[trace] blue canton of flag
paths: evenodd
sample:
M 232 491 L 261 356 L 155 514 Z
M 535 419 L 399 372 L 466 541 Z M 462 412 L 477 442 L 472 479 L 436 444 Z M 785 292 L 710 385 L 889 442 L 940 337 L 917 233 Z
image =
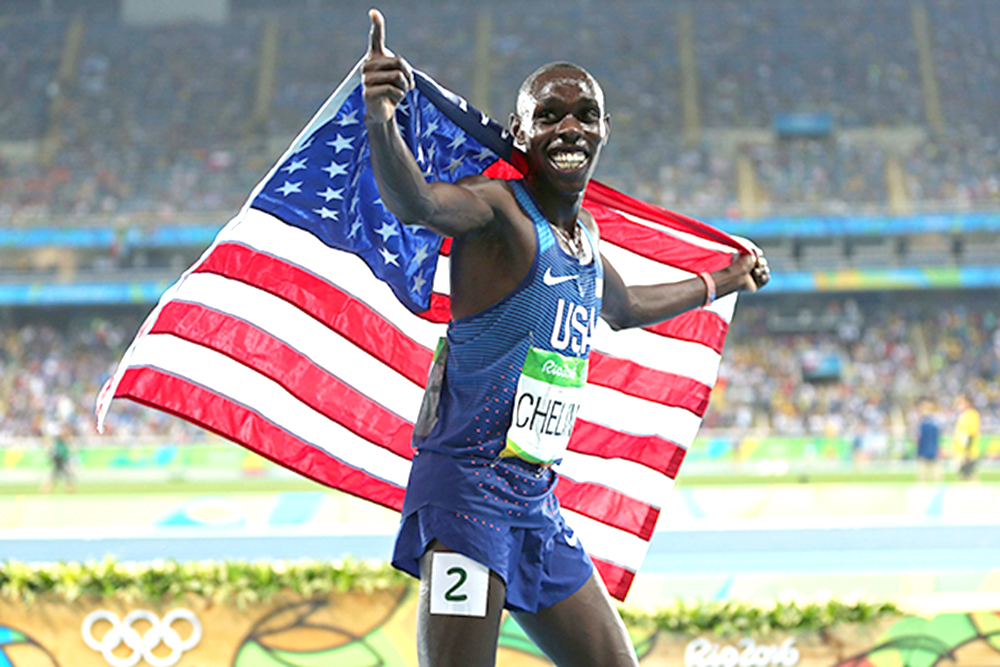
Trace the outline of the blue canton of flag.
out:
M 379 194 L 370 163 L 370 148 L 364 122 L 364 103 L 361 84 L 357 85 L 330 119 L 303 140 L 276 169 L 252 201 L 251 206 L 275 215 L 290 224 L 307 230 L 329 246 L 357 254 L 411 311 L 418 312 L 428 309 L 442 236 L 425 228 L 401 223 L 387 208 Z M 466 176 L 478 174 L 498 160 L 498 154 L 467 134 L 428 99 L 428 94 L 439 104 L 451 107 L 450 114 L 482 116 L 480 136 L 491 143 L 500 154 L 507 151 L 507 133 L 483 115 L 418 73 L 418 85 L 397 109 L 396 119 L 403 137 L 429 181 L 454 182 Z

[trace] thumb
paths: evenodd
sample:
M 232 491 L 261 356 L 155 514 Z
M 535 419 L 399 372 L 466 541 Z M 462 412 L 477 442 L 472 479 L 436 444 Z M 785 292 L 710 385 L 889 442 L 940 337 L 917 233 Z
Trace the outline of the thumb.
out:
M 385 31 L 385 19 L 379 10 L 373 8 L 370 10 L 369 15 L 371 22 L 369 50 L 369 54 L 383 55 L 385 51 L 385 43 L 384 39 Z

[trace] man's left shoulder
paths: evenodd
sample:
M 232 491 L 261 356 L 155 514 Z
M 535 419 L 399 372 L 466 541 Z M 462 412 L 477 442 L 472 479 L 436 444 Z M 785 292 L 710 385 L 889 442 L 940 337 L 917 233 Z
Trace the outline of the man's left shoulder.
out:
M 584 208 L 580 208 L 579 221 L 587 228 L 587 230 L 591 233 L 595 239 L 599 239 L 600 235 L 600 231 L 595 219 L 591 213 Z

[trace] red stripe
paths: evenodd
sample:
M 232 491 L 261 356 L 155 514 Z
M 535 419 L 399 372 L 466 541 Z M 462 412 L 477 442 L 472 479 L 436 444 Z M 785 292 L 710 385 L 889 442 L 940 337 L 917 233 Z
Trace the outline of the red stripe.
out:
M 215 273 L 256 287 L 288 301 L 387 365 L 393 368 L 419 386 L 424 387 L 433 352 L 405 335 L 391 323 L 361 301 L 311 273 L 273 257 L 236 244 L 220 244 L 197 268 L 196 272 Z
M 589 205 L 585 203 L 587 210 L 591 212 L 599 226 L 602 240 L 621 246 L 641 256 L 692 272 L 713 271 L 724 268 L 731 263 L 731 256 L 723 252 L 694 245 L 660 231 L 634 222 L 625 218 L 613 210 L 597 205 Z
M 153 333 L 168 333 L 219 352 L 273 380 L 305 404 L 363 438 L 408 459 L 412 458 L 412 424 L 346 384 L 317 365 L 310 359 L 280 340 L 244 321 L 197 304 L 174 301 L 164 307 L 152 330 Z
M 417 314 L 417 316 L 434 323 L 443 324 L 449 323 L 451 318 L 450 305 L 450 298 L 448 295 L 435 292 L 431 294 L 429 307 L 427 310 Z
M 606 486 L 587 482 L 577 482 L 561 474 L 555 490 L 561 507 L 578 513 L 600 522 L 635 535 L 645 541 L 649 541 L 660 511 L 648 504 L 630 497 L 621 492 Z
M 589 360 L 588 383 L 616 390 L 628 395 L 673 407 L 683 408 L 701 417 L 707 408 L 712 387 L 690 378 L 645 367 L 630 360 L 592 352 Z
M 728 330 L 728 323 L 720 316 L 712 311 L 701 309 L 695 309 L 681 314 L 663 322 L 645 328 L 645 330 L 670 338 L 698 343 L 706 346 L 721 354 Z
M 300 440 L 249 409 L 193 383 L 151 368 L 130 368 L 123 374 L 115 395 L 176 415 L 236 442 L 282 466 L 287 467 L 315 481 L 398 511 L 402 508 L 405 489 L 344 463 L 322 450 Z
M 660 472 L 673 479 L 683 460 L 686 450 L 678 445 L 656 436 L 639 436 L 621 432 L 583 420 L 578 420 L 569 443 L 569 450 L 608 459 L 619 458 L 635 462 Z
M 597 181 L 589 181 L 584 206 L 590 211 L 590 204 L 613 208 L 637 217 L 655 222 L 676 230 L 681 231 L 728 246 L 737 252 L 746 253 L 750 252 L 740 242 L 725 233 L 691 217 L 637 200 L 613 189 Z
M 443 241 L 440 249 L 439 254 L 446 256 L 450 256 L 453 240 L 451 237 L 445 237 Z
M 594 565 L 601 577 L 610 595 L 620 601 L 624 601 L 630 587 L 635 577 L 635 573 L 619 565 L 595 557 L 591 557 Z

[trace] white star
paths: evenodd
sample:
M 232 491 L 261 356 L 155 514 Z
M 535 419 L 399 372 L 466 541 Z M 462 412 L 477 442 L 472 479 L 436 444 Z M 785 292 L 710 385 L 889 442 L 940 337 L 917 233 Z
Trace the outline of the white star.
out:
M 494 158 L 494 153 L 489 149 L 484 147 L 474 158 L 477 161 L 482 161 Z
M 466 137 L 463 132 L 459 131 L 453 139 L 448 145 L 449 149 L 455 150 L 461 147 L 465 143 Z
M 380 197 L 379 197 L 373 201 L 373 205 L 378 206 L 379 206 L 385 210 L 388 210 L 384 203 L 382 198 Z
M 302 169 L 306 169 L 306 163 L 308 160 L 308 158 L 303 158 L 300 160 L 294 160 L 290 162 L 287 166 L 281 169 L 281 171 L 285 171 L 291 174 L 298 170 Z
M 385 265 L 391 264 L 398 267 L 399 265 L 397 261 L 398 257 L 398 254 L 390 253 L 387 249 L 383 247 L 379 251 L 383 258 Z
M 358 219 L 352 224 L 349 234 L 348 234 L 347 238 L 352 239 L 354 238 L 363 225 L 362 220 Z
M 343 199 L 342 194 L 344 190 L 343 188 L 334 191 L 331 187 L 327 186 L 326 190 L 323 192 L 316 192 L 317 195 L 324 198 L 326 202 L 330 202 L 332 199 L 341 200 Z
M 405 115 L 409 115 L 409 102 L 405 101 L 397 107 L 397 111 Z
M 328 173 L 331 179 L 339 175 L 345 175 L 348 173 L 346 167 L 342 164 L 331 161 L 330 165 L 321 170 Z
M 419 265 L 423 263 L 429 256 L 428 250 L 428 246 L 425 244 L 417 247 L 417 248 L 410 260 L 411 265 L 414 264 Z
M 359 110 L 352 110 L 349 114 L 345 114 L 339 121 L 335 121 L 341 126 L 345 126 L 359 123 L 356 117 Z
M 352 197 L 350 208 L 350 212 L 356 213 L 358 208 L 359 202 L 359 197 L 357 193 Z
M 322 207 L 318 209 L 313 209 L 313 212 L 318 214 L 323 219 L 331 219 L 335 221 L 339 220 L 337 211 L 329 209 L 325 207 Z
M 490 119 L 486 114 L 481 112 L 481 116 L 480 121 L 483 126 L 487 126 L 489 123 Z
M 286 180 L 281 188 L 277 188 L 277 191 L 286 197 L 290 194 L 295 193 L 301 193 L 301 189 L 302 181 L 292 183 Z
M 468 101 L 463 98 L 459 98 L 459 103 L 458 101 L 459 106 L 464 112 L 468 112 Z
M 293 151 L 293 154 L 297 154 L 302 152 L 306 150 L 312 146 L 313 142 L 313 138 L 310 138 L 308 141 Z
M 428 162 L 433 163 L 435 159 L 436 147 L 432 144 L 428 150 Z
M 396 226 L 383 221 L 382 225 L 379 229 L 375 230 L 375 233 L 381 236 L 385 244 L 392 236 L 399 235 L 399 231 L 394 227 Z
M 436 119 L 430 122 L 425 128 L 421 136 L 426 138 L 435 132 L 438 128 L 438 124 Z
M 461 166 L 463 162 L 463 158 L 459 157 L 457 158 L 453 158 L 445 169 L 445 171 L 450 171 L 454 175 L 455 171 Z
M 417 143 L 417 150 L 416 159 L 419 165 L 423 165 L 425 161 L 425 157 L 422 144 Z
M 413 286 L 411 287 L 411 291 L 419 295 L 422 291 L 427 281 L 423 276 L 423 271 L 415 275 L 413 281 Z
M 335 147 L 335 152 L 338 153 L 343 150 L 352 148 L 353 141 L 353 137 L 344 138 L 339 132 L 334 140 L 326 143 L 327 146 Z

